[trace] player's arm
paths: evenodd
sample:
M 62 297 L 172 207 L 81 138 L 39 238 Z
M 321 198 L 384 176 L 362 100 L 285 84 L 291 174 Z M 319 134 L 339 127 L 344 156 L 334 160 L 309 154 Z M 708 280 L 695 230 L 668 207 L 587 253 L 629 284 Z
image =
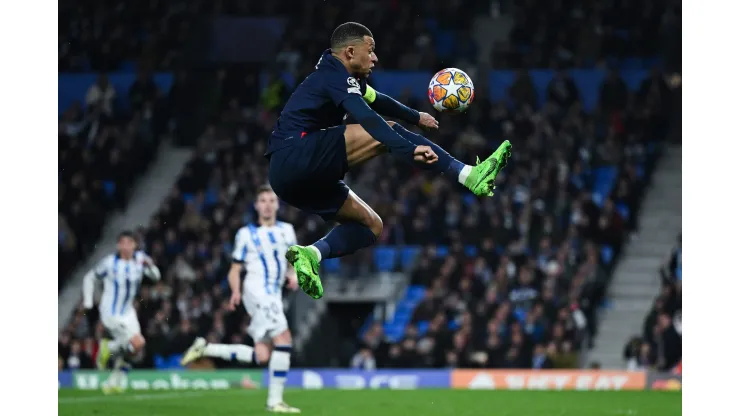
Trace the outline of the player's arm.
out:
M 411 160 L 413 159 L 416 145 L 407 140 L 394 131 L 380 115 L 368 106 L 361 96 L 356 94 L 350 94 L 347 98 L 342 101 L 342 107 L 376 140 L 386 146 L 390 152 Z
M 240 274 L 247 256 L 247 241 L 244 236 L 242 229 L 236 233 L 235 240 L 234 249 L 232 253 L 232 263 L 227 276 L 228 283 L 232 294 L 230 300 L 229 307 L 232 312 L 241 301 L 241 283 Z
M 389 117 L 398 119 L 417 125 L 420 123 L 420 114 L 418 111 L 408 107 L 389 96 L 374 90 L 370 85 L 366 85 L 366 91 L 363 97 L 370 107 L 378 113 Z
M 241 262 L 234 261 L 231 265 L 230 269 L 228 273 L 228 283 L 231 290 L 232 294 L 236 294 L 241 298 L 240 278 L 240 274 L 243 266 Z
M 148 255 L 144 254 L 143 262 L 144 268 L 143 272 L 145 276 L 154 281 L 159 281 L 161 278 L 161 273 L 157 266 L 154 263 L 152 259 Z
M 83 305 L 84 309 L 92 309 L 94 305 L 94 299 L 95 283 L 106 277 L 107 273 L 106 266 L 106 259 L 103 259 L 96 267 L 87 272 L 83 278 Z
M 344 78 L 336 76 L 327 76 L 323 81 L 323 87 L 335 105 L 341 107 L 354 119 L 376 140 L 383 144 L 392 153 L 409 160 L 413 159 L 416 146 L 394 131 L 378 113 L 371 109 L 363 98 L 359 82 L 353 77 Z

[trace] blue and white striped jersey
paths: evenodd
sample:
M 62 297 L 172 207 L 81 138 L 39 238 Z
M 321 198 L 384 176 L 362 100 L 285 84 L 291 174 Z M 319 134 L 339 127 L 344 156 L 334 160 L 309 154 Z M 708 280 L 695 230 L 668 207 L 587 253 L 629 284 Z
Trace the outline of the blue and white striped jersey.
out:
M 144 262 L 148 261 L 153 264 L 151 258 L 142 251 L 137 251 L 131 260 L 124 260 L 116 254 L 109 255 L 102 259 L 94 269 L 95 277 L 105 283 L 99 307 L 101 315 L 112 316 L 119 316 L 134 312 L 133 301 L 137 293 L 144 275 Z
M 232 257 L 234 261 L 243 263 L 247 273 L 243 286 L 243 293 L 258 297 L 269 296 L 281 297 L 286 272 L 288 265 L 285 255 L 289 246 L 296 244 L 296 236 L 294 228 L 290 223 L 278 222 L 272 226 L 247 225 L 237 232 Z

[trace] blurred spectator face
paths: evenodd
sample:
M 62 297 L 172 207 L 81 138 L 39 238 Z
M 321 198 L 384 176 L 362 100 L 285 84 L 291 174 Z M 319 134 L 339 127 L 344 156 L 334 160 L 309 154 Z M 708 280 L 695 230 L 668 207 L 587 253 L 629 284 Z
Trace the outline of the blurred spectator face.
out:
M 117 245 L 117 249 L 121 256 L 125 258 L 131 258 L 133 255 L 136 248 L 136 242 L 132 237 L 124 236 L 118 239 Z
M 271 191 L 262 191 L 257 195 L 257 199 L 255 203 L 255 208 L 261 220 L 274 220 L 276 216 L 279 206 L 278 199 L 275 193 Z

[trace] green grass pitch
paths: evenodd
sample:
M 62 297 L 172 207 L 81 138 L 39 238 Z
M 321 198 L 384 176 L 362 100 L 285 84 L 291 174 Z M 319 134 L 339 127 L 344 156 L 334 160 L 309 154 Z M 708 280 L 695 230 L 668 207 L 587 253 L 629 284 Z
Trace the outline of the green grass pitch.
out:
M 437 390 L 287 390 L 285 396 L 288 403 L 302 409 L 302 415 L 333 416 L 580 416 L 677 416 L 681 414 L 682 392 L 639 391 L 525 391 Z M 218 391 L 170 390 L 166 391 L 128 392 L 120 395 L 106 396 L 96 391 L 59 390 L 58 416 L 225 416 L 269 414 L 264 411 L 266 390 L 242 390 L 232 389 Z

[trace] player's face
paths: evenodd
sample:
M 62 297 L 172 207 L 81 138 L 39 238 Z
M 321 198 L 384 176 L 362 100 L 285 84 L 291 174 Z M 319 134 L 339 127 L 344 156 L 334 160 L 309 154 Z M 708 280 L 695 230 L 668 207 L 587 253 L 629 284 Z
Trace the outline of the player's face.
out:
M 134 252 L 136 248 L 136 243 L 134 239 L 129 237 L 123 237 L 119 239 L 117 245 L 117 249 L 122 257 L 128 258 L 132 257 Z
M 367 78 L 371 73 L 373 68 L 378 61 L 378 59 L 375 53 L 375 42 L 373 38 L 365 35 L 363 41 L 354 46 L 350 59 L 350 65 L 354 74 Z
M 255 204 L 255 208 L 258 214 L 261 219 L 271 220 L 275 218 L 279 207 L 278 198 L 274 192 L 263 192 L 258 195 L 257 200 Z

